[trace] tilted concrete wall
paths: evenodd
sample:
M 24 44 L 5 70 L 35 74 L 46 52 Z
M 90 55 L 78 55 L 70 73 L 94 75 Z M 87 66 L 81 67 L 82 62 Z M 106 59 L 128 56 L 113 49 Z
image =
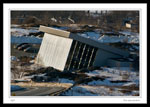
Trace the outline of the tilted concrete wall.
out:
M 106 51 L 102 49 L 98 49 L 95 59 L 94 64 L 94 66 L 107 66 L 107 62 L 109 58 L 120 58 L 122 57 L 117 54 L 111 53 Z
M 73 40 L 69 38 L 66 38 L 58 36 L 51 34 L 45 33 L 43 39 L 40 49 L 35 62 L 38 64 L 40 64 L 46 66 L 50 66 L 62 71 L 63 71 L 66 63 L 67 59 L 70 49 L 71 45 Z

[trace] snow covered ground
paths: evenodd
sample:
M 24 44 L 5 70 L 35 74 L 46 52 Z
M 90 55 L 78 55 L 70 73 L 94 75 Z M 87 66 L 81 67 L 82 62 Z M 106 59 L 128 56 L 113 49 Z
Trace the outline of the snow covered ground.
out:
M 15 25 L 10 26 L 12 27 L 11 30 L 11 43 L 33 43 L 40 44 L 42 42 L 42 38 L 37 37 L 33 36 L 29 36 L 28 37 L 29 33 L 34 33 L 39 32 L 38 28 L 36 27 L 28 28 L 30 29 L 19 28 L 19 26 Z
M 41 44 L 42 40 L 42 38 L 33 36 L 31 35 L 32 36 L 27 36 L 31 33 L 36 33 L 41 31 L 37 30 L 40 28 L 36 27 L 32 27 L 27 29 L 23 28 L 19 28 L 21 27 L 18 25 L 12 25 L 11 28 L 11 43 L 30 43 Z M 54 28 L 64 30 L 68 29 L 68 27 L 52 27 Z
M 139 87 L 139 76 L 138 72 L 132 71 L 128 68 L 121 67 L 123 68 L 103 68 L 103 70 L 97 70 L 91 71 L 87 73 L 86 74 L 91 77 L 106 77 L 105 80 L 94 80 L 89 82 L 85 84 L 84 83 L 82 84 L 77 85 L 68 91 L 62 94 L 62 95 L 67 96 L 130 96 L 139 95 L 139 90 L 137 89 L 134 87 Z M 136 89 L 130 89 L 130 88 L 134 88 Z M 126 82 L 122 82 L 123 81 L 128 81 Z M 115 82 L 110 82 L 113 81 Z M 120 82 L 118 82 L 119 80 Z
M 120 31 L 118 32 L 127 36 L 128 35 L 139 36 L 139 34 L 137 33 L 132 32 L 128 31 Z
M 31 36 L 11 36 L 11 43 L 30 43 L 41 44 L 42 40 L 42 38 Z
M 78 85 L 76 85 L 71 89 L 61 95 L 68 96 L 132 96 L 137 95 L 139 94 L 139 90 L 135 88 L 139 87 L 139 72 L 136 72 L 129 68 L 122 67 L 118 68 L 117 67 L 111 68 L 103 67 L 102 70 L 96 70 L 85 73 L 89 78 L 92 77 L 103 77 L 106 79 L 102 80 L 98 79 L 99 80 L 94 80 L 90 81 L 87 83 L 82 83 Z M 122 42 L 135 43 L 139 43 L 139 38 L 138 34 L 128 36 L 126 33 L 126 36 L 111 36 L 103 35 L 103 37 L 100 33 L 96 32 L 86 32 L 84 33 L 77 33 L 81 36 L 85 36 L 84 37 L 96 40 L 102 43 L 109 43 Z M 37 28 L 26 29 L 20 28 L 16 25 L 14 25 L 11 29 L 11 43 L 24 43 L 22 42 L 31 43 L 36 43 L 40 44 L 42 42 L 42 38 L 37 37 L 33 36 L 24 36 L 27 35 L 30 33 L 39 32 Z M 76 82 L 75 81 L 67 79 L 68 78 L 58 78 L 60 79 L 56 82 L 65 83 L 70 83 L 74 84 Z M 34 70 L 38 68 L 39 67 L 34 64 L 30 66 L 30 70 L 31 68 Z M 15 86 L 11 86 L 11 89 L 14 90 L 18 89 L 21 87 Z M 23 78 L 25 79 L 29 79 L 33 77 L 34 76 L 27 76 Z M 13 56 L 12 55 L 11 60 L 16 60 L 15 56 Z M 60 29 L 67 29 L 62 27 L 61 27 Z M 130 86 L 132 90 L 129 90 L 128 87 L 130 88 Z M 43 75 L 40 76 L 44 76 L 44 73 Z
M 87 32 L 81 33 L 77 33 L 78 35 L 88 38 L 93 39 L 102 43 L 113 43 L 120 42 L 135 43 L 139 43 L 139 35 L 140 34 L 126 31 L 120 31 L 119 33 L 123 34 L 123 35 L 117 36 L 113 36 L 103 35 L 99 32 L 94 31 L 92 32 Z M 42 40 L 43 39 L 38 37 L 32 36 L 30 37 L 26 35 L 29 35 L 29 33 L 34 33 L 39 32 L 38 27 L 32 27 L 28 29 L 21 28 L 20 29 L 18 25 L 12 25 L 11 32 L 11 43 L 20 43 L 24 42 L 31 43 L 38 43 L 40 44 Z M 63 30 L 67 30 L 69 28 L 67 27 L 52 27 L 54 28 Z M 124 34 L 126 36 L 123 36 Z
M 11 61 L 17 61 L 17 57 L 15 56 L 11 56 Z
M 24 88 L 21 87 L 17 85 L 11 85 L 11 91 L 16 91 L 24 89 Z
M 74 84 L 75 82 L 72 80 L 67 79 L 63 78 L 58 79 L 58 82 L 61 83 L 70 83 Z
M 101 70 L 97 70 L 89 71 L 85 73 L 83 73 L 89 77 L 87 78 L 92 78 L 96 77 L 98 79 L 91 79 L 90 81 L 84 82 L 77 84 L 66 92 L 62 93 L 63 96 L 130 96 L 139 95 L 139 72 L 135 71 L 130 68 L 126 67 L 114 67 L 110 68 L 106 67 L 100 67 L 102 68 Z M 43 78 L 42 82 L 46 77 L 46 73 L 40 73 L 38 74 L 33 74 L 28 76 L 24 76 L 21 78 L 15 79 L 18 81 L 25 81 L 30 80 L 35 77 L 33 76 L 38 76 L 39 78 Z M 63 83 L 67 83 L 75 84 L 76 82 L 75 80 L 62 77 L 63 78 L 57 78 L 56 80 L 48 81 L 49 82 Z M 31 64 L 33 65 L 27 66 L 27 69 L 31 70 L 35 70 L 38 68 L 40 68 L 41 67 L 35 64 Z M 18 68 L 17 65 L 16 68 Z M 99 79 L 102 78 L 104 79 Z
M 120 42 L 135 43 L 139 43 L 139 36 L 137 35 L 128 35 L 124 36 L 122 35 L 118 36 L 114 36 L 102 35 L 100 33 L 94 32 L 86 32 L 84 33 L 78 33 L 78 35 L 88 38 L 93 39 L 99 42 L 104 43 L 113 43 Z
M 39 32 L 38 28 L 34 27 L 33 27 L 29 29 L 20 28 L 16 27 L 17 28 L 11 28 L 11 35 L 14 36 L 26 36 L 30 34 L 28 33 L 34 33 Z
M 76 86 L 72 88 L 72 89 L 67 92 L 62 94 L 62 95 L 67 96 L 128 96 L 138 94 L 138 91 L 133 91 L 131 94 L 127 93 L 122 93 L 121 90 L 122 89 L 109 87 L 103 86 L 96 86 L 82 85 L 78 85 L 80 86 Z
M 88 73 L 85 73 L 89 76 L 105 77 L 106 77 L 108 78 L 103 81 L 97 80 L 99 81 L 93 81 L 88 83 L 88 85 L 100 85 L 115 86 L 122 86 L 128 84 L 129 86 L 129 82 L 131 85 L 131 83 L 136 85 L 137 87 L 139 84 L 139 73 L 134 71 L 132 71 L 128 68 L 125 69 L 125 67 L 123 67 L 118 69 L 116 68 L 103 68 L 103 70 L 98 70 L 92 71 Z M 113 83 L 110 81 L 126 81 L 128 82 Z

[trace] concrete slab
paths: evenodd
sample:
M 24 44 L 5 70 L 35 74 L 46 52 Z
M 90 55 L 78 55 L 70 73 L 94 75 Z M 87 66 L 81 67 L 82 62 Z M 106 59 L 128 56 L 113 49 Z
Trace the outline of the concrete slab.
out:
M 57 29 L 55 29 L 53 28 L 40 25 L 39 31 L 45 32 L 46 33 L 55 35 L 68 38 L 70 34 L 71 33 L 63 30 Z

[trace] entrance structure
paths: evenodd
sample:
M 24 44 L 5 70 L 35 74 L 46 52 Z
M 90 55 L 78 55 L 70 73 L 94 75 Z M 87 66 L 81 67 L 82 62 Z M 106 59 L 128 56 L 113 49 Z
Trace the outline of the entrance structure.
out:
M 35 62 L 38 64 L 40 64 L 46 66 L 50 66 L 61 71 L 67 70 L 71 70 L 83 68 L 87 68 L 91 66 L 107 66 L 107 61 L 111 58 L 122 58 L 127 57 L 129 56 L 129 52 L 116 48 L 104 44 L 92 39 L 86 38 L 76 34 L 71 33 L 67 31 L 55 29 L 50 27 L 40 26 L 39 30 L 43 32 L 45 32 L 41 45 L 40 49 Z

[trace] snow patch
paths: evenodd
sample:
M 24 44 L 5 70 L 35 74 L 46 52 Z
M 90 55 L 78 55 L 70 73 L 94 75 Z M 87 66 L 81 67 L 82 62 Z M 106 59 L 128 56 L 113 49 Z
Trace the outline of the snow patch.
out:
M 50 19 L 54 22 L 58 22 L 57 21 L 54 17 Z
M 70 83 L 74 84 L 74 81 L 72 80 L 67 79 L 63 78 L 61 78 L 57 81 L 59 81 L 59 83 Z
M 132 82 L 130 82 L 123 85 L 124 86 L 132 86 L 137 84 L 133 82 Z
M 26 36 L 28 37 L 24 36 L 17 36 L 19 37 L 15 36 L 11 36 L 11 43 L 30 43 L 41 44 L 42 40 L 42 38 L 38 38 L 33 36 L 30 37 Z
M 63 94 L 63 95 L 68 96 L 97 96 L 97 94 L 92 93 L 85 88 L 81 86 L 74 86 L 72 89 L 64 93 Z
M 135 36 L 139 36 L 139 33 L 136 33 L 128 31 L 119 31 L 119 33 L 124 34 L 126 36 L 130 35 Z
M 36 43 L 40 44 L 42 42 L 42 38 L 37 37 L 33 36 L 26 36 L 30 34 L 28 33 L 34 33 L 39 32 L 38 28 L 36 27 L 28 29 L 18 28 L 11 28 L 11 43 L 26 43 L 24 42 L 29 43 Z
M 123 35 L 116 36 L 112 36 L 102 35 L 101 33 L 93 32 L 86 32 L 82 33 L 77 33 L 77 34 L 86 38 L 94 39 L 95 40 L 101 43 L 113 43 L 120 42 L 135 43 L 139 43 L 139 36 L 132 36 L 134 35 L 126 36 L 121 36 Z
M 122 67 L 118 68 L 116 67 L 110 68 L 102 67 L 103 70 L 97 70 L 91 71 L 87 73 L 84 73 L 87 75 L 91 77 L 103 77 L 106 79 L 102 81 L 100 80 L 95 81 L 95 80 L 88 83 L 88 85 L 96 86 L 100 85 L 113 86 L 120 86 L 134 84 L 137 86 L 139 86 L 139 73 L 134 71 L 131 71 L 130 68 L 126 67 Z
M 24 88 L 21 87 L 17 85 L 11 85 L 11 91 L 16 91 L 24 89 Z
M 91 85 L 97 86 L 101 85 L 108 86 L 121 86 L 125 83 L 112 83 L 107 79 L 106 79 L 102 81 L 100 80 L 89 82 L 88 85 L 90 85 L 93 86 Z
M 17 57 L 15 56 L 11 56 L 11 61 L 17 61 Z
M 68 20 L 69 20 L 73 23 L 75 23 L 75 21 L 69 17 L 68 16 Z
M 70 90 L 62 94 L 62 95 L 67 96 L 129 96 L 129 94 L 126 94 L 121 92 L 117 89 L 113 89 L 112 91 L 111 87 L 99 86 L 92 86 L 82 85 L 78 85 L 80 86 L 76 86 L 74 87 Z M 136 91 L 135 93 L 137 93 Z
M 35 33 L 40 31 L 36 29 L 38 28 L 23 29 L 24 28 L 22 28 L 11 28 L 11 35 L 16 36 L 26 36 L 30 34 L 28 33 Z

